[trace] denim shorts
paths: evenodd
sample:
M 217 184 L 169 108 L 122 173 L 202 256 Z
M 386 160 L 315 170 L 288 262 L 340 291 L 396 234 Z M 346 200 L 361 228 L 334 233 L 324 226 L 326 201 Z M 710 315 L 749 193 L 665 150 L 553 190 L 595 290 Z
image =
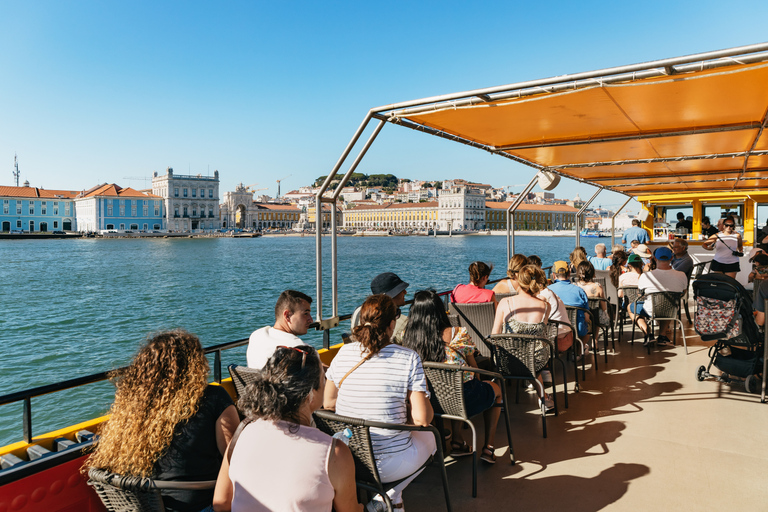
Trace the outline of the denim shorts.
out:
M 495 393 L 493 387 L 488 383 L 477 379 L 473 379 L 463 384 L 463 388 L 466 410 L 469 417 L 476 415 L 492 407 L 495 402 Z
M 640 301 L 639 300 L 636 304 L 638 312 L 635 311 L 635 303 L 630 303 L 629 308 L 630 312 L 631 312 L 642 317 L 648 318 L 650 316 L 644 309 L 644 302 Z

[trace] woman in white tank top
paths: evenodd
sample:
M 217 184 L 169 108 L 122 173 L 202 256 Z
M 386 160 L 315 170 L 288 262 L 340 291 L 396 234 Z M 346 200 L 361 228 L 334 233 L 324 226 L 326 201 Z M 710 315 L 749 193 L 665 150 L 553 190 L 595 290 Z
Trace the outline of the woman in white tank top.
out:
M 710 271 L 714 272 L 723 273 L 731 278 L 735 278 L 740 269 L 739 258 L 734 252 L 738 252 L 743 254 L 743 241 L 741 235 L 735 229 L 735 220 L 731 215 L 723 221 L 723 231 L 712 236 L 702 244 L 702 248 L 709 250 L 715 250 L 715 255 L 710 265 Z

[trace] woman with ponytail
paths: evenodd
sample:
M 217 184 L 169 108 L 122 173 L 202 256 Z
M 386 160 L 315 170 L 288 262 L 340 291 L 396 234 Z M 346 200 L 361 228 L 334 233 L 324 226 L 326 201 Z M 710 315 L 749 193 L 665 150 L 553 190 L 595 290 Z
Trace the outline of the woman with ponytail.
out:
M 327 374 L 324 407 L 342 415 L 395 424 L 429 425 L 434 414 L 428 397 L 428 389 L 420 358 L 413 350 L 391 343 L 391 338 L 399 313 L 391 298 L 382 294 L 369 296 L 361 308 L 360 323 L 353 331 L 353 342 L 343 346 L 333 360 Z M 372 442 L 378 469 L 383 482 L 392 482 L 406 477 L 418 469 L 436 449 L 432 432 L 422 431 L 411 432 L 371 429 Z M 389 497 L 396 508 L 402 508 L 402 490 L 416 477 L 418 472 L 389 491 Z M 367 510 L 385 510 L 383 498 L 377 497 L 368 504 Z
M 116 386 L 115 400 L 110 412 L 110 419 L 101 430 L 95 452 L 86 462 L 87 466 L 104 469 L 118 474 L 167 480 L 205 481 L 215 479 L 226 447 L 239 421 L 237 412 L 228 393 L 221 387 L 208 384 L 209 367 L 199 339 L 194 335 L 180 329 L 153 335 L 136 355 L 131 365 L 113 375 Z M 193 491 L 162 491 L 165 509 L 169 511 L 193 511 L 209 510 L 213 494 L 211 490 Z
M 215 492 L 214 511 L 235 511 L 312 510 L 346 512 L 359 512 L 363 508 L 357 501 L 354 477 L 354 463 L 349 447 L 311 426 L 312 415 L 322 404 L 324 377 L 322 366 L 315 349 L 305 344 L 295 347 L 279 346 L 253 383 L 249 384 L 238 404 L 246 418 L 236 432 L 222 464 Z

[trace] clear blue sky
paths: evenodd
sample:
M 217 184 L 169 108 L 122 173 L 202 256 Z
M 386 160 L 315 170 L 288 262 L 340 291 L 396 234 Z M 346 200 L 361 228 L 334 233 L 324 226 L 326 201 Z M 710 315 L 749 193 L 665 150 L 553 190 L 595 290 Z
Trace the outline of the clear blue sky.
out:
M 0 114 L 0 185 L 13 185 L 13 155 L 18 152 L 23 181 L 49 189 L 85 189 L 105 181 L 143 189 L 145 182 L 125 177 L 147 177 L 170 166 L 179 174 L 220 171 L 222 194 L 240 182 L 267 187 L 274 197 L 277 179 L 289 175 L 282 183 L 283 192 L 308 184 L 331 169 L 370 107 L 435 95 L 762 42 L 767 39 L 768 1 L 539 2 L 426 2 L 252 2 L 136 1 L 126 2 L 5 0 L 0 5 Z M 413 179 L 467 178 L 501 186 L 528 183 L 533 170 L 488 154 L 388 124 L 358 170 L 364 173 L 389 173 Z M 555 190 L 558 197 L 590 196 L 592 188 L 567 181 Z M 624 201 L 616 194 L 603 194 L 596 204 L 617 205 Z

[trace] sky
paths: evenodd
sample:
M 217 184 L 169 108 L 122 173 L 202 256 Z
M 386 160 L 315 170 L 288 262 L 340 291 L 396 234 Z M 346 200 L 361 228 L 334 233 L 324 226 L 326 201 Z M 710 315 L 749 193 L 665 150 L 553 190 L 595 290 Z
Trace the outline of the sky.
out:
M 220 174 L 220 195 L 242 182 L 275 197 L 279 178 L 283 194 L 329 173 L 370 108 L 424 97 L 758 43 L 767 40 L 768 1 L 538 2 L 355 2 L 260 2 L 136 1 L 132 2 L 0 0 L 0 185 L 13 185 L 13 157 L 17 154 L 22 182 L 48 189 L 83 190 L 104 182 L 147 189 L 152 175 L 171 166 L 176 174 Z M 536 171 L 489 153 L 387 124 L 357 171 L 426 180 L 462 178 L 520 191 Z M 557 198 L 590 197 L 595 188 L 564 179 L 555 191 Z M 619 207 L 626 199 L 621 195 L 604 191 L 592 206 Z

